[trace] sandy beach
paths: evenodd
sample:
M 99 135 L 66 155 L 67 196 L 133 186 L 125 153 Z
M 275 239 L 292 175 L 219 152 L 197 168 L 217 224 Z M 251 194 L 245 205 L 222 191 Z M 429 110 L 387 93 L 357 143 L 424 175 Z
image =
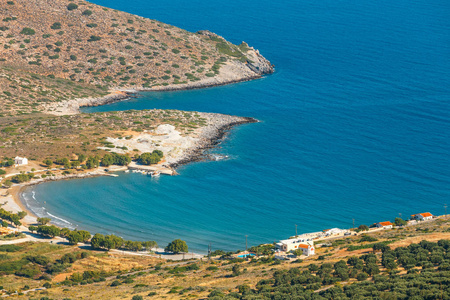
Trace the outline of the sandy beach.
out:
M 121 166 L 99 167 L 96 169 L 84 171 L 78 170 L 71 174 L 62 174 L 64 168 L 58 169 L 51 169 L 55 176 L 48 176 L 44 178 L 37 178 L 25 183 L 13 185 L 12 187 L 5 191 L 0 200 L 5 210 L 15 213 L 22 211 L 27 211 L 27 216 L 21 221 L 25 225 L 35 224 L 38 216 L 26 206 L 21 198 L 21 194 L 27 187 L 45 182 L 62 180 L 77 179 L 82 179 L 99 176 L 114 176 L 109 172 L 128 170 L 126 169 L 147 171 L 158 170 L 163 174 L 176 175 L 175 168 L 188 163 L 208 159 L 205 155 L 205 150 L 213 148 L 222 141 L 223 138 L 232 127 L 242 124 L 248 123 L 259 122 L 252 118 L 209 113 L 198 113 L 201 117 L 205 119 L 206 125 L 195 129 L 192 136 L 183 135 L 171 125 L 167 124 L 162 124 L 151 132 L 144 132 L 134 135 L 131 139 L 108 138 L 108 141 L 117 147 L 113 149 L 113 152 L 122 153 L 126 152 L 120 149 L 125 146 L 129 149 L 138 149 L 141 153 L 150 152 L 156 149 L 164 152 L 165 156 L 163 161 L 156 165 L 148 166 L 142 166 L 133 161 L 129 166 L 119 167 Z M 10 171 L 9 177 L 14 174 L 18 174 L 24 167 L 19 167 Z M 34 172 L 38 174 L 48 171 L 42 167 Z

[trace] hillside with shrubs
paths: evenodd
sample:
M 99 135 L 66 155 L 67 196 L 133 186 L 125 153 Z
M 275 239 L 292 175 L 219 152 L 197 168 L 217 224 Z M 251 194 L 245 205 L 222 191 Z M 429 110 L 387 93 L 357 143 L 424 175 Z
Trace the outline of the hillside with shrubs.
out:
M 272 66 L 256 51 L 245 43 L 237 46 L 208 31 L 193 33 L 164 23 L 82 1 L 54 0 L 13 0 L 0 2 L 0 45 L 1 49 L 0 64 L 0 100 L 3 112 L 7 115 L 45 111 L 43 104 L 78 98 L 103 96 L 108 90 L 127 89 L 168 89 L 201 87 L 257 78 L 263 74 L 273 72 Z

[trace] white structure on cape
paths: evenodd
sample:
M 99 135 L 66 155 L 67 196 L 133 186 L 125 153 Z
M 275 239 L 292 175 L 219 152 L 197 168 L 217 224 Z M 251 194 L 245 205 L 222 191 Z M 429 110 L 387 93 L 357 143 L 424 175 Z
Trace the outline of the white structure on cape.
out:
M 17 157 L 19 156 L 15 157 L 15 165 L 18 166 L 23 165 L 27 165 L 28 163 L 28 159 L 24 157 L 23 158 L 21 157 Z

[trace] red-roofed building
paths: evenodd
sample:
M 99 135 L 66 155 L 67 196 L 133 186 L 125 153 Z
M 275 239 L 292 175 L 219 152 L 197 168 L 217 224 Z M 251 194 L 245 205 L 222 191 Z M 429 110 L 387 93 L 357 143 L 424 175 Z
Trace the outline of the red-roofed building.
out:
M 302 250 L 303 254 L 307 256 L 315 254 L 315 250 L 313 239 L 297 238 L 293 239 L 283 240 L 276 244 L 277 251 L 280 252 L 286 252 L 284 253 L 292 252 L 296 250 Z
M 420 221 L 430 220 L 434 217 L 431 213 L 427 212 L 426 213 L 422 213 L 413 215 L 411 215 L 411 219 L 414 219 Z
M 383 222 L 380 222 L 375 224 L 377 228 L 380 228 L 389 229 L 393 228 L 393 224 L 391 222 L 387 221 Z
M 298 249 L 301 249 L 303 251 L 303 255 L 307 256 L 314 255 L 315 253 L 315 251 L 314 246 L 306 244 L 300 244 L 299 246 L 298 244 Z

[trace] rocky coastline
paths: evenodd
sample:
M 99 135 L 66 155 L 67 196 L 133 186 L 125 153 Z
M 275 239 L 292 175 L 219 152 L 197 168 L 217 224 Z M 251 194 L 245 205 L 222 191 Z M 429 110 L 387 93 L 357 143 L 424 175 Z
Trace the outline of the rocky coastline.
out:
M 239 125 L 251 123 L 256 123 L 260 121 L 250 117 L 241 117 L 222 115 L 219 119 L 212 124 L 204 128 L 199 141 L 196 146 L 188 151 L 176 162 L 169 164 L 168 167 L 175 169 L 180 166 L 185 165 L 189 163 L 202 161 L 208 158 L 205 153 L 207 150 L 215 148 L 219 144 L 220 144 L 232 128 Z
M 119 87 L 112 88 L 109 94 L 103 97 L 91 98 L 80 98 L 46 104 L 44 108 L 45 112 L 54 115 L 71 115 L 80 113 L 80 107 L 91 107 L 105 105 L 129 99 L 136 96 L 138 92 L 167 91 L 177 91 L 199 89 L 215 87 L 242 82 L 259 79 L 266 75 L 274 73 L 274 65 L 260 54 L 259 51 L 250 47 L 246 54 L 249 58 L 247 62 L 233 61 L 228 61 L 221 67 L 220 72 L 217 76 L 208 78 L 202 78 L 201 80 L 182 84 L 174 84 L 154 86 L 150 88 L 140 87 L 119 88 Z

